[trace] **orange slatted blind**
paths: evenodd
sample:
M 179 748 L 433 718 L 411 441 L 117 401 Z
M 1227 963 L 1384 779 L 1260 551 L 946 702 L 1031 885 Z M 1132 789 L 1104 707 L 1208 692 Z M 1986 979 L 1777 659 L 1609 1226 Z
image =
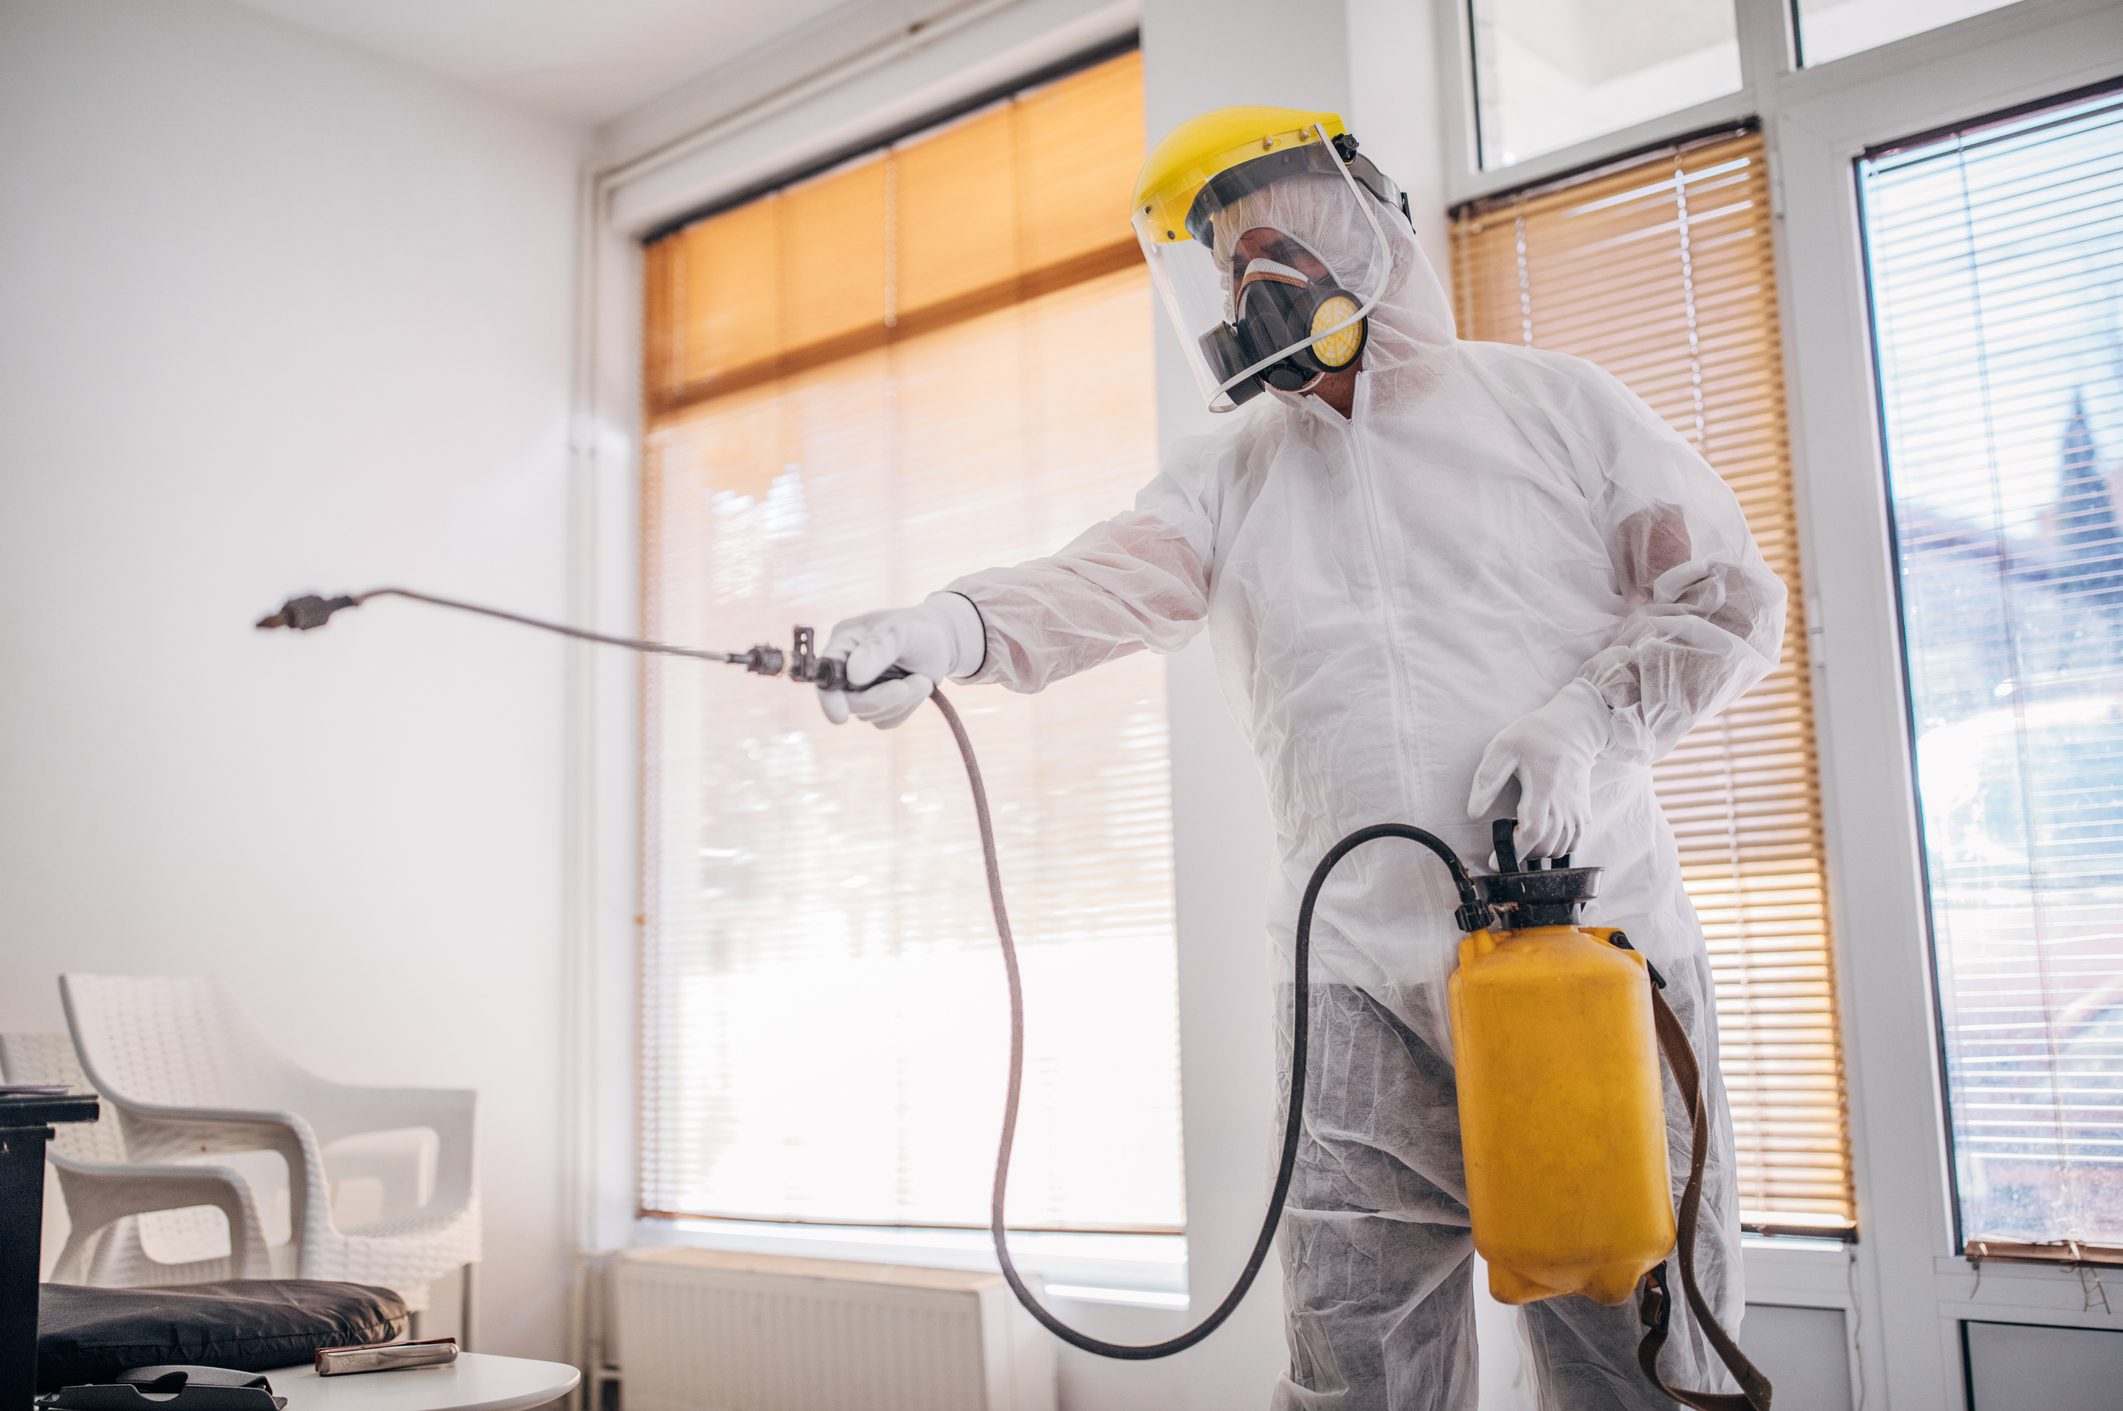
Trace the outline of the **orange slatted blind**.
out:
M 646 250 L 645 365 L 649 414 L 643 488 L 644 622 L 652 637 L 713 644 L 786 643 L 790 626 L 914 601 L 966 571 L 1046 553 L 1129 500 L 1156 469 L 1152 301 L 1124 208 L 1143 145 L 1140 62 L 1133 53 L 1086 69 L 659 239 Z M 1000 968 L 962 764 L 940 720 L 926 710 L 892 733 L 824 724 L 812 692 L 726 670 L 652 658 L 645 668 L 640 1208 L 642 1213 L 889 1225 L 984 1226 L 1008 1037 Z M 1012 1224 L 1047 1229 L 1175 1230 L 1183 1226 L 1169 768 L 1163 664 L 1145 653 L 1028 697 L 990 690 L 957 694 L 987 778 L 1026 978 L 1027 1083 L 1010 1195 Z
M 830 172 L 704 219 L 647 247 L 645 381 L 651 418 L 667 417 L 706 400 L 934 330 L 1105 274 L 1136 269 L 1141 256 L 1125 222 L 1113 219 L 1141 160 L 1140 58 L 1131 55 L 1096 66 Z
M 1844 1078 L 1838 1031 L 1806 618 L 1796 531 L 1764 151 L 1758 133 L 1693 141 L 1618 169 L 1462 209 L 1452 227 L 1454 282 L 1462 334 L 1587 356 L 1623 380 L 1696 445 L 1735 490 L 1768 562 L 1790 588 L 1790 613 L 1781 666 L 1747 696 L 1691 734 L 1656 771 L 1657 790 L 1680 847 L 1686 885 L 1703 922 L 1717 984 L 1720 1049 L 1736 1132 L 1742 1217 L 1751 1229 L 1846 1234 L 1855 1225 Z

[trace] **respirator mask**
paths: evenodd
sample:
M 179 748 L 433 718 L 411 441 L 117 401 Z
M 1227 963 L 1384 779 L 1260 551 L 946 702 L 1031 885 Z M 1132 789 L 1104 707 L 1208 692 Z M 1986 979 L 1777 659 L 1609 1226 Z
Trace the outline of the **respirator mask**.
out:
M 1236 284 L 1233 321 L 1221 322 L 1199 337 L 1199 348 L 1217 383 L 1236 405 L 1267 387 L 1290 392 L 1305 392 L 1323 376 L 1354 366 L 1368 339 L 1368 318 L 1362 314 L 1363 301 L 1336 282 L 1323 263 L 1287 235 L 1260 230 L 1249 232 L 1241 245 L 1257 236 L 1274 248 L 1273 253 L 1289 256 L 1291 263 L 1264 255 L 1247 261 Z
M 1267 390 L 1304 393 L 1324 376 L 1358 367 L 1369 337 L 1369 318 L 1387 289 L 1394 262 L 1384 222 L 1407 221 L 1405 198 L 1358 149 L 1335 115 L 1232 108 L 1179 128 L 1153 152 L 1139 180 L 1131 219 L 1156 287 L 1211 411 L 1227 411 Z

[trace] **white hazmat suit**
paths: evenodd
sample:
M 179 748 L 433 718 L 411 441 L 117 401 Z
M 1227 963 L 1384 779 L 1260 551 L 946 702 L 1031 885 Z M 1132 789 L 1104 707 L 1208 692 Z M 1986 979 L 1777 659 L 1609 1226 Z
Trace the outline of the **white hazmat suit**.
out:
M 827 646 L 860 682 L 899 657 L 905 638 L 927 643 L 909 667 L 933 673 L 854 697 L 859 715 L 904 718 L 938 673 L 1026 692 L 1141 648 L 1173 652 L 1207 626 L 1226 696 L 1260 758 L 1280 856 L 1268 929 L 1285 971 L 1300 892 L 1323 852 L 1358 826 L 1397 820 L 1435 831 L 1476 868 L 1490 855 L 1489 820 L 1517 811 L 1508 781 L 1518 778 L 1545 846 L 1606 870 L 1593 919 L 1623 929 L 1671 981 L 1668 995 L 1701 1059 L 1713 1120 L 1699 1261 L 1705 1292 L 1735 1331 L 1742 1305 L 1731 1128 L 1718 1071 L 1710 974 L 1673 839 L 1653 794 L 1650 764 L 1772 668 L 1782 639 L 1785 589 L 1764 565 L 1733 494 L 1685 441 L 1615 379 L 1583 360 L 1515 346 L 1457 341 L 1446 297 L 1405 223 L 1387 219 L 1386 272 L 1347 419 L 1315 397 L 1272 391 L 1231 414 L 1218 434 L 1178 444 L 1131 510 L 1087 530 L 1053 557 L 968 575 L 922 607 L 845 623 Z M 1426 853 L 1380 841 L 1353 854 L 1326 889 L 1313 930 L 1312 1054 L 1300 1158 L 1281 1235 L 1292 1364 L 1275 1391 L 1276 1408 L 1469 1408 L 1475 1401 L 1470 1238 L 1444 996 L 1458 936 L 1447 875 Z M 1566 1297 L 1523 1310 L 1544 1408 L 1670 1406 L 1635 1367 L 1635 1310 Z M 1338 277 L 1381 256 L 1370 224 L 1351 220 L 1346 183 L 1306 174 L 1248 194 L 1217 221 L 1218 255 L 1250 227 L 1295 237 Z M 1679 1387 L 1731 1385 L 1682 1307 L 1661 1366 Z M 1670 1161 L 1676 1192 L 1688 1168 L 1688 1133 L 1669 1077 Z

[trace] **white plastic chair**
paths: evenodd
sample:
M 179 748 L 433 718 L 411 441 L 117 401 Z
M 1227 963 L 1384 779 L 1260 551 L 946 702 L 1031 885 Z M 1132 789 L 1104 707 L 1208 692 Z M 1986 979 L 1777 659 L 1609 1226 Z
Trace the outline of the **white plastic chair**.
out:
M 130 1163 L 116 1122 L 108 1118 L 97 1122 L 56 1126 L 48 1151 L 67 1210 L 70 1232 L 52 1270 L 53 1282 L 113 1286 L 147 1286 L 241 1278 L 267 1278 L 275 1272 L 249 1185 L 236 1171 L 214 1165 Z M 90 1090 L 69 1038 L 62 1034 L 0 1034 L 0 1075 L 10 1082 L 63 1084 L 75 1091 Z M 157 1257 L 175 1251 L 176 1261 Z
M 463 1268 L 463 1336 L 470 1341 L 472 1268 L 481 1254 L 481 1221 L 474 1176 L 474 1091 L 371 1088 L 338 1084 L 312 1074 L 276 1051 L 227 988 L 208 978 L 65 975 L 59 981 L 66 1014 L 82 1066 L 112 1112 L 133 1160 L 159 1160 L 176 1153 L 276 1152 L 287 1163 L 293 1276 L 373 1284 L 393 1289 L 417 1312 L 428 1308 L 430 1282 Z M 438 1143 L 429 1193 L 405 1188 L 413 1169 L 408 1163 L 370 1160 L 364 1170 L 387 1184 L 383 1216 L 343 1229 L 334 1220 L 325 1148 L 346 1139 L 415 1129 L 433 1131 Z

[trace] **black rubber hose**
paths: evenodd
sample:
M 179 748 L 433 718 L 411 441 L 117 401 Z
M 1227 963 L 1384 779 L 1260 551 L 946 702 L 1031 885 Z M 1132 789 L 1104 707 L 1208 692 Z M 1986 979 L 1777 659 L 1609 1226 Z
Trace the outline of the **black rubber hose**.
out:
M 1417 827 L 1384 823 L 1358 829 L 1334 844 L 1316 866 L 1302 898 L 1294 939 L 1293 972 L 1294 1017 L 1285 1122 L 1277 1174 L 1258 1237 L 1245 1266 L 1227 1293 L 1199 1323 L 1170 1339 L 1146 1344 L 1122 1344 L 1096 1338 L 1069 1326 L 1039 1302 L 1018 1271 L 1008 1248 L 1005 1214 L 1007 1184 L 1021 1097 L 1024 1051 L 1024 1017 L 1020 969 L 1002 887 L 991 817 L 980 770 L 968 735 L 956 710 L 939 690 L 930 697 L 948 723 L 962 755 L 975 808 L 992 911 L 1005 966 L 1010 1008 L 1010 1055 L 1004 1107 L 991 1199 L 990 1228 L 994 1250 L 1004 1278 L 1023 1307 L 1054 1336 L 1084 1351 L 1114 1359 L 1151 1360 L 1183 1352 L 1204 1340 L 1229 1318 L 1246 1295 L 1270 1252 L 1293 1176 L 1301 1134 L 1309 1027 L 1309 949 L 1312 920 L 1322 887 L 1340 861 L 1362 844 L 1389 836 L 1419 843 L 1439 856 L 1451 872 L 1464 906 L 1479 898 L 1457 856 L 1441 839 Z
M 1229 1317 L 1246 1295 L 1270 1251 L 1291 1184 L 1301 1130 L 1309 1028 L 1309 951 L 1311 923 L 1320 891 L 1335 867 L 1354 849 L 1377 838 L 1396 837 L 1415 842 L 1435 853 L 1448 867 L 1460 898 L 1459 923 L 1470 930 L 1482 908 L 1481 897 L 1453 850 L 1435 835 L 1407 824 L 1376 824 L 1354 831 L 1332 846 L 1312 873 L 1301 903 L 1294 941 L 1292 1052 L 1283 1139 L 1277 1176 L 1259 1234 L 1243 1271 L 1217 1306 L 1195 1326 L 1167 1341 L 1119 1345 L 1074 1330 L 1039 1303 L 1018 1272 L 1007 1246 L 1005 1219 L 1006 1188 L 1022 1088 L 1024 1029 L 1021 975 L 1001 882 L 997 849 L 984 784 L 971 741 L 956 710 L 939 690 L 929 697 L 945 718 L 961 753 L 975 807 L 990 900 L 1006 970 L 1011 1020 L 1011 1044 L 1005 1106 L 992 1191 L 990 1229 L 1001 1272 L 1021 1304 L 1047 1331 L 1082 1350 L 1115 1359 L 1150 1360 L 1181 1352 L 1204 1340 Z M 331 599 L 310 595 L 294 599 L 255 625 L 261 628 L 315 629 L 337 612 L 380 597 L 396 597 L 485 616 L 582 640 L 631 650 L 733 664 L 749 664 L 754 654 L 717 652 L 601 633 L 477 604 L 395 587 L 385 587 Z

